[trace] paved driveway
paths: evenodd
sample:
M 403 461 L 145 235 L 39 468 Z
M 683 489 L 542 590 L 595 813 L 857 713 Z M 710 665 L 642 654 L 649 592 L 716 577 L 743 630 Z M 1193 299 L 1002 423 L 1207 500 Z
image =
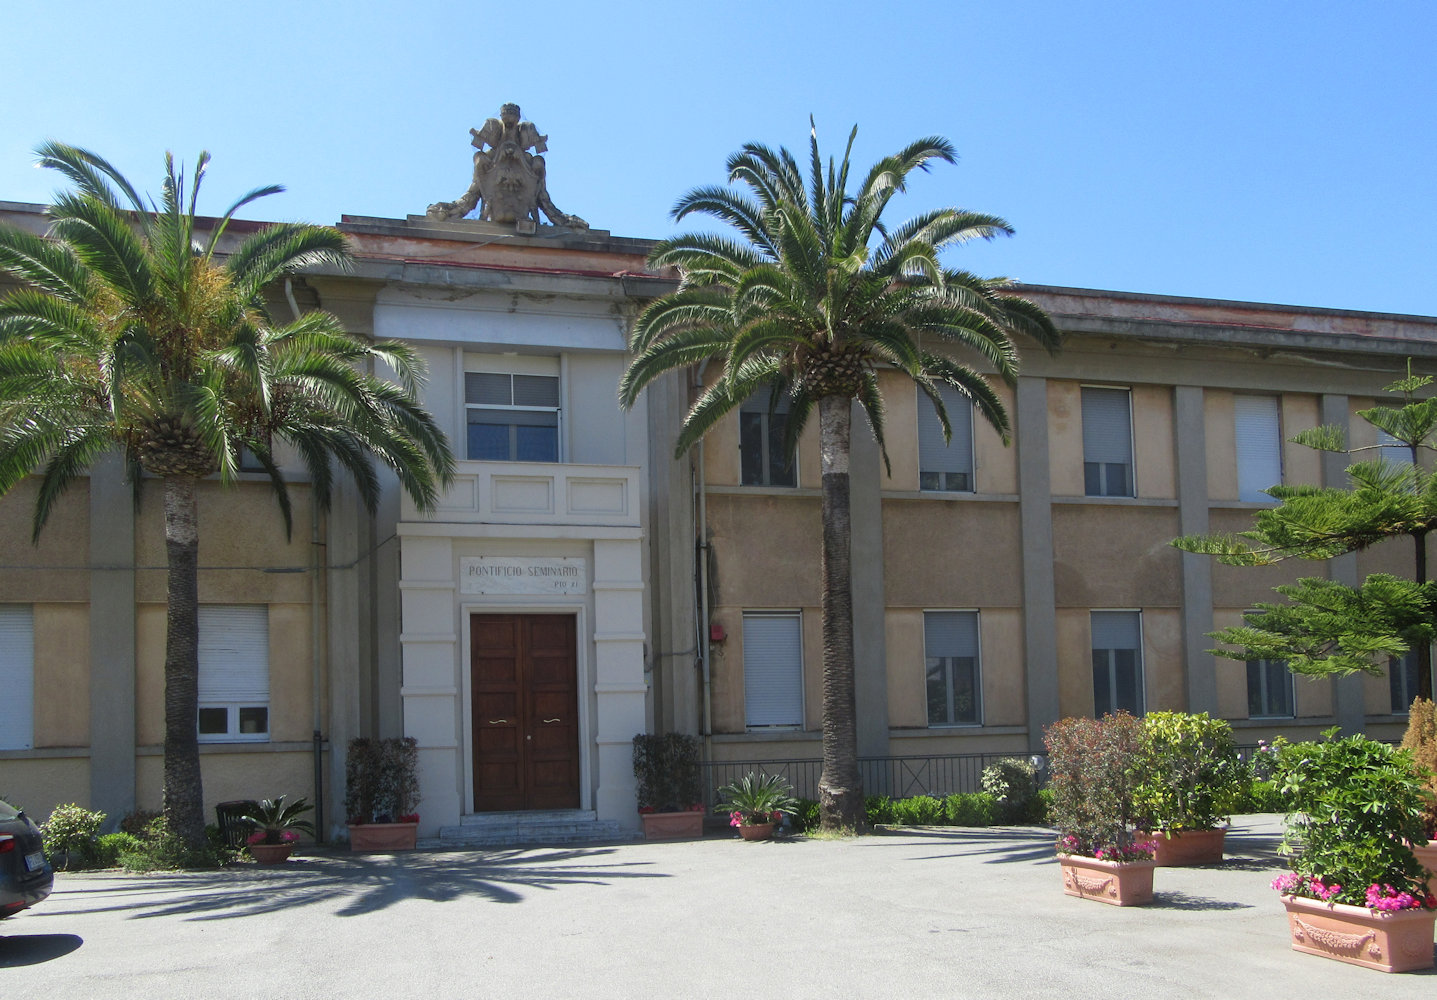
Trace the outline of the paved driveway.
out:
M 1229 839 L 1229 862 L 1200 869 L 1158 869 L 1155 905 L 1123 910 L 1062 895 L 1048 833 L 1026 829 L 900 831 L 844 841 L 637 843 L 572 849 L 431 852 L 365 857 L 337 854 L 293 860 L 277 870 L 246 865 L 218 872 L 131 876 L 112 873 L 63 875 L 46 904 L 0 925 L 0 985 L 7 996 L 58 998 L 323 998 L 785 997 L 1284 998 L 1431 997 L 1437 984 L 1429 975 L 1386 976 L 1291 952 L 1281 907 L 1267 883 L 1283 866 L 1275 856 L 1276 817 L 1242 817 Z

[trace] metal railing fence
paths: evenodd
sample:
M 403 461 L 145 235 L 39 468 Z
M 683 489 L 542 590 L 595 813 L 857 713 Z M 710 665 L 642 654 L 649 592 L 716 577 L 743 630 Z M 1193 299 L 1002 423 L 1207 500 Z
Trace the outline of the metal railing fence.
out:
M 983 753 L 979 754 L 960 754 L 860 757 L 859 764 L 865 795 L 885 795 L 894 799 L 923 795 L 940 797 L 956 793 L 982 792 L 981 776 L 983 769 L 993 762 L 1011 758 L 1029 759 L 1030 755 L 1018 753 Z M 818 758 L 772 758 L 751 760 L 706 761 L 702 763 L 706 805 L 712 806 L 716 799 L 715 790 L 752 772 L 780 775 L 791 784 L 797 797 L 817 800 L 822 761 Z

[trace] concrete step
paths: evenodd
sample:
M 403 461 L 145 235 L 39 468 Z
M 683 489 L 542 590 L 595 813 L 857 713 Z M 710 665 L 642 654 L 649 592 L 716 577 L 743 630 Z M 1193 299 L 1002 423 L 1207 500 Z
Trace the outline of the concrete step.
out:
M 421 841 L 419 847 L 496 847 L 579 844 L 635 839 L 636 833 L 623 831 L 616 821 L 598 821 L 592 810 L 552 810 L 473 814 L 463 816 L 458 826 L 441 827 L 438 837 Z

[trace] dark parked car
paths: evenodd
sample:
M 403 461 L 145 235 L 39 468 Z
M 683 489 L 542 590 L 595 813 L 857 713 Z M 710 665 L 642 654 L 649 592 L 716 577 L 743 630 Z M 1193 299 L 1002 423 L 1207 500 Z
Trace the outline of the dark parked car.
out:
M 53 884 L 53 872 L 44 855 L 40 830 L 25 813 L 0 800 L 0 918 L 8 917 L 43 900 L 50 894 Z

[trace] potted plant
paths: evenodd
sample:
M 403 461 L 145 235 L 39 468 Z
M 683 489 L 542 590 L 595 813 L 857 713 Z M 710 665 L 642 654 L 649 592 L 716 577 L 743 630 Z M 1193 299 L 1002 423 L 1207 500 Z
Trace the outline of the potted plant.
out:
M 1430 700 L 1417 698 L 1409 708 L 1409 722 L 1401 746 L 1412 753 L 1414 765 L 1427 793 L 1423 816 L 1427 842 L 1410 844 L 1418 861 L 1428 873 L 1427 888 L 1429 893 L 1437 894 L 1437 801 L 1437 704 Z
M 346 763 L 346 810 L 351 849 L 357 851 L 378 851 L 412 849 L 416 846 L 419 816 L 416 810 L 420 797 L 417 773 L 417 741 L 412 737 L 378 739 L 356 738 L 350 741 Z
M 1336 727 L 1323 734 L 1322 741 L 1277 745 L 1274 775 L 1289 805 L 1283 851 L 1293 857 L 1292 872 L 1273 881 L 1287 910 L 1293 949 L 1391 973 L 1432 967 L 1437 900 L 1427 891 L 1424 872 L 1408 844 L 1426 841 L 1425 793 L 1412 765 L 1411 753 L 1356 735 L 1338 739 Z
M 736 828 L 744 840 L 765 840 L 773 835 L 775 825 L 780 822 L 785 814 L 794 815 L 799 803 L 791 794 L 793 788 L 782 776 L 751 772 L 742 778 L 718 789 L 720 800 L 715 807 L 716 811 L 729 813 L 730 825 Z
M 1136 836 L 1155 843 L 1155 860 L 1159 866 L 1178 866 L 1222 861 L 1228 815 L 1248 776 L 1238 754 L 1229 723 L 1203 713 L 1151 712 L 1142 718 L 1142 750 L 1138 767 L 1142 777 L 1136 793 L 1142 829 Z
M 1141 905 L 1153 901 L 1152 842 L 1138 840 L 1133 833 L 1137 812 L 1138 765 L 1142 749 L 1142 723 L 1124 711 L 1098 719 L 1066 718 L 1048 727 L 1044 735 L 1049 757 L 1050 820 L 1059 830 L 1057 849 L 1065 893 L 1121 906 Z
M 282 795 L 274 799 L 263 799 L 244 815 L 239 818 L 254 828 L 245 841 L 249 853 L 259 864 L 276 864 L 287 860 L 293 850 L 301 832 L 314 836 L 316 831 L 310 822 L 299 817 L 313 809 L 303 796 L 291 803 Z
M 633 766 L 637 784 L 638 809 L 646 839 L 684 839 L 702 837 L 704 810 L 700 792 L 700 742 L 695 736 L 679 733 L 660 734 L 637 734 L 633 740 Z

